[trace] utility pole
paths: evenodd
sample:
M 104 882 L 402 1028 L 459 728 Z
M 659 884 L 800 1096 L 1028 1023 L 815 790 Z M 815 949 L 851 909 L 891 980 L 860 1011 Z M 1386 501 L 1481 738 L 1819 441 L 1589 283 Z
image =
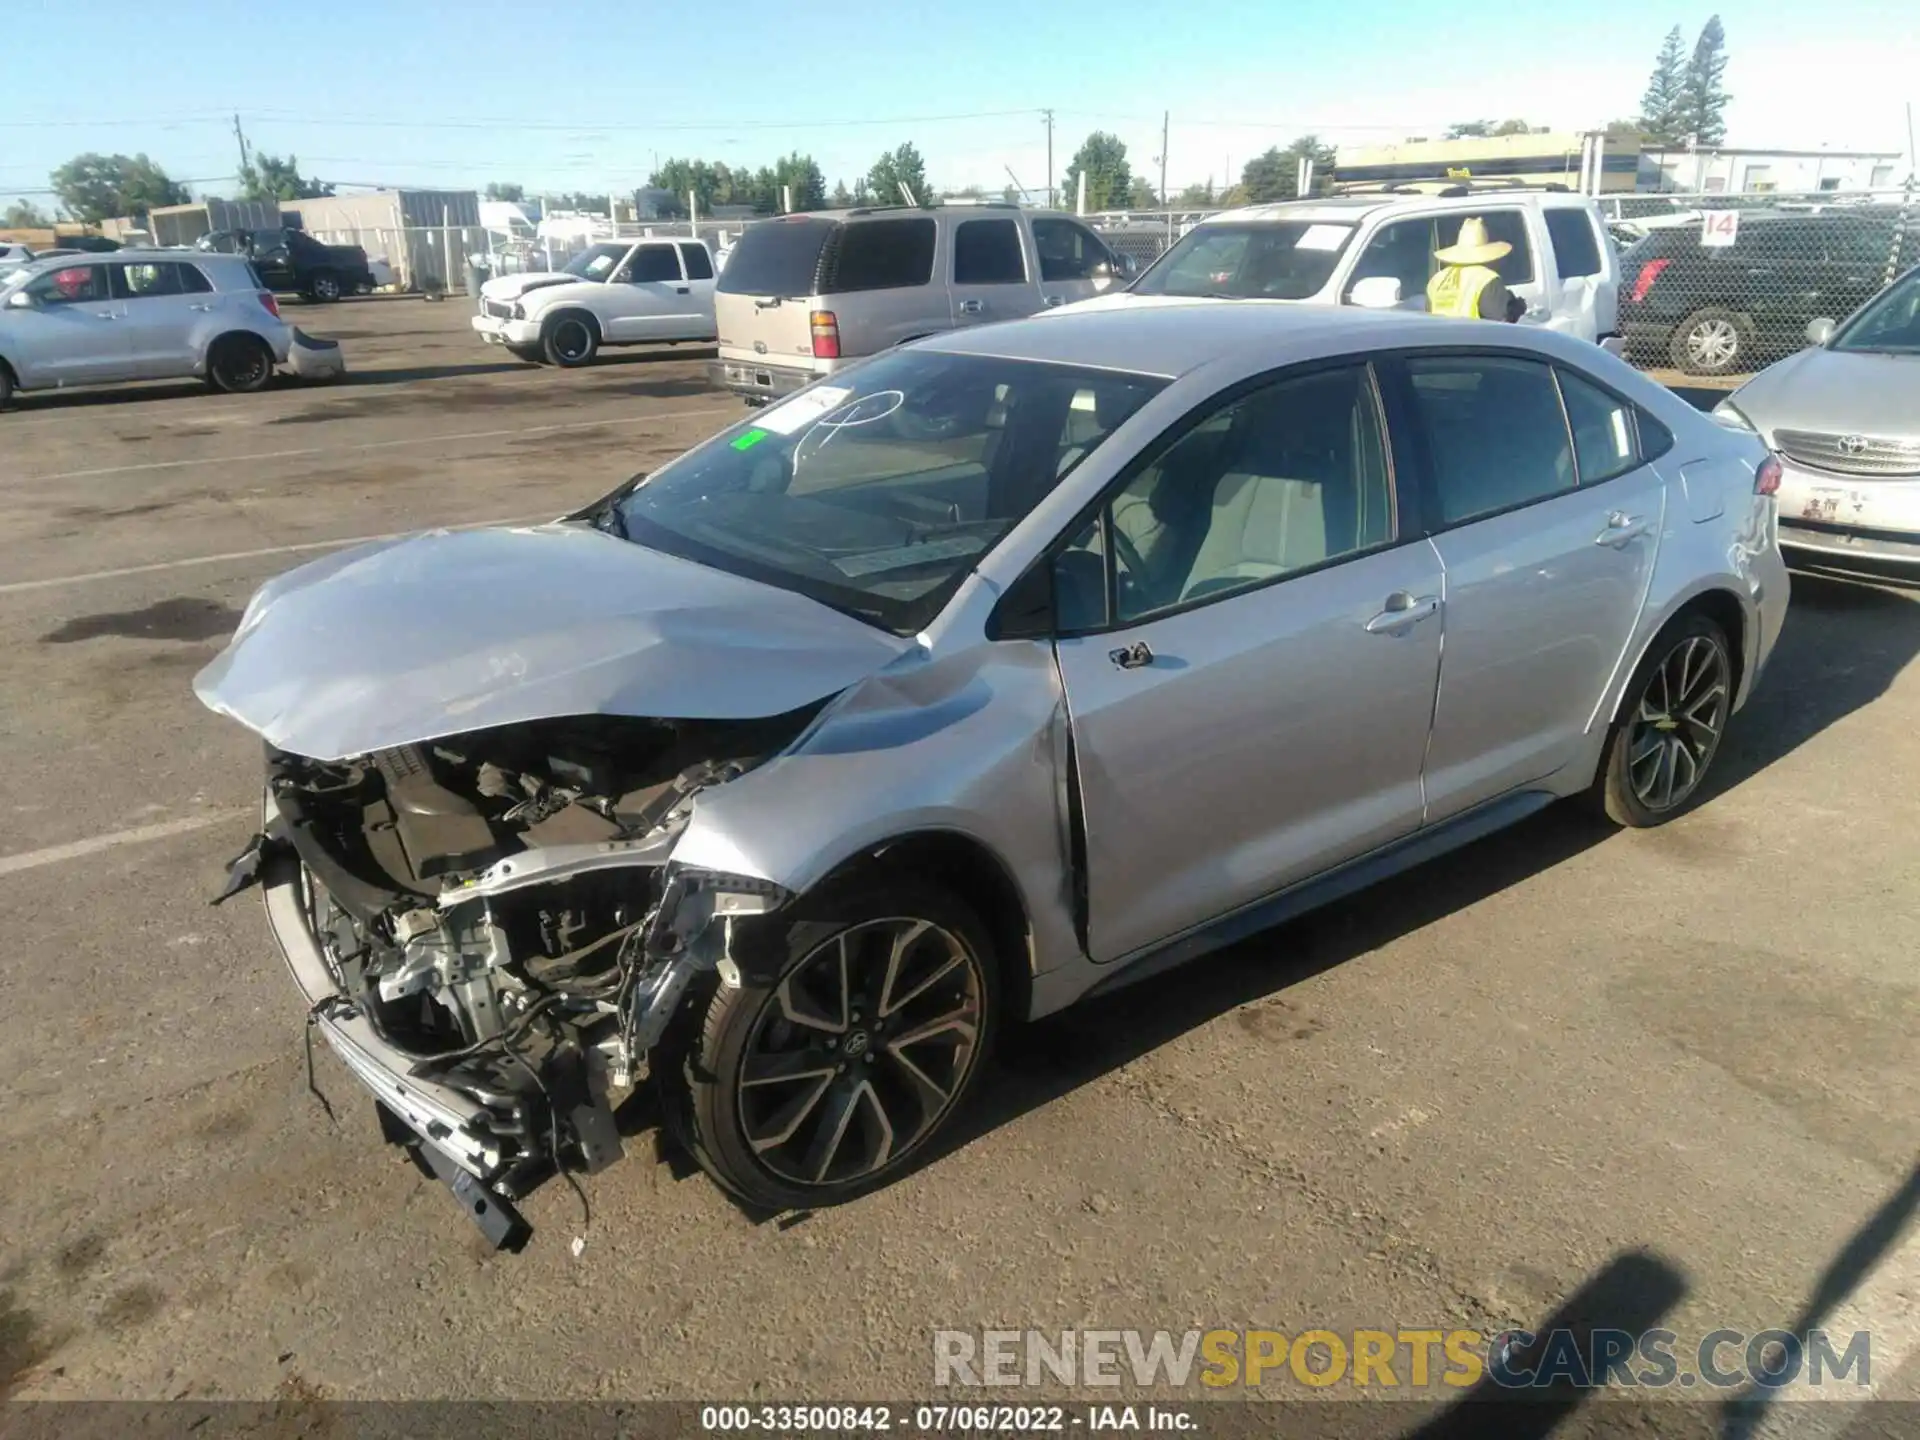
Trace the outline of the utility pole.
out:
M 1167 192 L 1167 160 L 1169 129 L 1169 112 L 1163 111 L 1163 124 L 1162 145 L 1159 158 L 1160 162 L 1160 198 L 1162 206 L 1167 209 L 1166 219 L 1168 235 L 1168 244 L 1172 242 L 1173 219 Z
M 243 175 L 249 166 L 249 152 L 238 112 L 234 113 L 233 126 L 239 149 L 240 159 L 240 168 Z
M 1046 120 L 1046 207 L 1051 210 L 1054 203 L 1054 112 L 1044 108 L 1042 112 Z

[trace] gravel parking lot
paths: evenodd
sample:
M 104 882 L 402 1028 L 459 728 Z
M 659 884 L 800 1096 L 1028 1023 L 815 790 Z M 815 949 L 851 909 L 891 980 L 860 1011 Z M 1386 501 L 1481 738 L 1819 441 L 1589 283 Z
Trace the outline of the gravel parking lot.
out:
M 329 1053 L 314 1059 L 334 1120 L 307 1091 L 300 1008 L 254 900 L 207 908 L 257 798 L 258 742 L 201 709 L 188 688 L 261 580 L 343 540 L 433 525 L 552 517 L 737 417 L 690 350 L 619 354 L 584 373 L 523 366 L 478 344 L 462 304 L 369 298 L 296 316 L 348 348 L 349 383 L 224 397 L 181 386 L 26 398 L 0 420 L 0 935 L 0 1127 L 11 1161 L 0 1173 L 0 1390 L 31 1397 L 589 1396 L 820 1399 L 925 1395 L 935 1327 L 1532 1327 L 1597 1280 L 1607 1324 L 1701 1334 L 1799 1324 L 1872 1331 L 1875 1391 L 1920 1398 L 1920 1058 L 1920 884 L 1920 602 L 1895 588 L 1802 578 L 1779 653 L 1722 755 L 1711 801 L 1667 829 L 1614 835 L 1563 809 L 1220 956 L 1020 1034 L 960 1144 L 917 1173 L 855 1206 L 776 1221 L 746 1215 L 656 1147 L 649 1117 L 634 1114 L 627 1163 L 584 1182 L 591 1215 L 558 1183 L 525 1206 L 537 1236 L 524 1255 L 492 1255 L 441 1190 L 379 1144 L 371 1105 Z

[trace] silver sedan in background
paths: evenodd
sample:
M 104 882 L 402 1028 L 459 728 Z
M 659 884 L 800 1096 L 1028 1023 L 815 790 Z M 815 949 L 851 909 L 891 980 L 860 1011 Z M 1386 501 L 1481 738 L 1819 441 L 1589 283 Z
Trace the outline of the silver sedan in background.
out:
M 268 742 L 266 822 L 229 884 L 258 882 L 311 1020 L 378 1099 L 385 1133 L 449 1183 L 498 1244 L 523 1232 L 512 1201 L 555 1168 L 596 1170 L 620 1153 L 610 1106 L 648 1074 L 673 1131 L 722 1186 L 757 1207 L 805 1207 L 849 1198 L 917 1163 L 977 1084 L 997 1031 L 1213 949 L 1572 796 L 1628 826 L 1658 825 L 1691 806 L 1779 636 L 1789 590 L 1775 535 L 1778 464 L 1757 439 L 1714 422 L 1600 349 L 1542 329 L 1338 309 L 1172 303 L 963 329 L 880 355 L 774 404 L 563 521 L 530 528 L 439 532 L 338 553 L 268 583 L 195 689 Z
M 1838 326 L 1827 317 L 1808 325 L 1809 348 L 1779 362 L 1746 383 L 1716 409 L 1720 418 L 1754 431 L 1781 457 L 1785 469 L 1780 493 L 1781 545 L 1797 564 L 1920 579 L 1920 267 L 1907 271 Z

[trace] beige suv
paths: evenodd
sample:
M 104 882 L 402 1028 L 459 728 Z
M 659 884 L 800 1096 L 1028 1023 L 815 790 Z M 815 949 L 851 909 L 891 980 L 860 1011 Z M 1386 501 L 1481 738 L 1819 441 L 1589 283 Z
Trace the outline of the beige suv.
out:
M 875 207 L 788 215 L 750 225 L 728 258 L 715 292 L 719 358 L 708 367 L 714 382 L 757 405 L 792 392 L 849 362 L 936 332 L 1024 316 L 1098 295 L 1129 278 L 1135 268 L 1077 218 L 1005 203 L 927 207 Z

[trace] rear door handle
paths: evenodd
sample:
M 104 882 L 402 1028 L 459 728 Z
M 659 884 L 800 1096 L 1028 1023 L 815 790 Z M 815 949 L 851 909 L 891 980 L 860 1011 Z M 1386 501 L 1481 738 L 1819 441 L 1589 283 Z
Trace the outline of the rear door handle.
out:
M 1595 537 L 1595 544 L 1621 548 L 1631 541 L 1647 533 L 1651 527 L 1650 522 L 1646 517 L 1631 516 L 1619 511 L 1609 513 L 1607 527 Z
M 984 306 L 982 301 L 975 299 L 967 299 L 959 302 L 958 309 L 962 314 L 979 314 L 983 312 Z
M 1439 606 L 1438 597 L 1430 596 L 1417 598 L 1406 592 L 1397 592 L 1388 597 L 1385 609 L 1367 621 L 1364 628 L 1369 634 L 1397 634 L 1437 613 Z
M 1064 297 L 1057 295 L 1048 295 L 1043 297 L 1043 303 L 1045 307 L 1050 308 L 1059 307 L 1065 303 Z
M 684 295 L 690 293 L 690 287 L 686 286 L 676 287 L 676 293 Z
M 198 312 L 210 312 L 216 307 L 211 303 L 195 303 L 188 306 L 190 310 Z

